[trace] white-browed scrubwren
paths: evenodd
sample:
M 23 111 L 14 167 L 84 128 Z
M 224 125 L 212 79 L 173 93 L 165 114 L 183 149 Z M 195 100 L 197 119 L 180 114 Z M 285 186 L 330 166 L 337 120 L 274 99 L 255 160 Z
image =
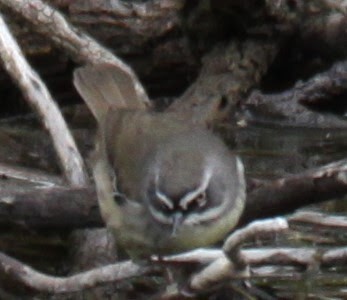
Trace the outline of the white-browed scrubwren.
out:
M 182 119 L 174 113 L 157 113 L 148 110 L 145 104 L 138 99 L 134 84 L 126 73 L 112 65 L 101 64 L 85 66 L 76 70 L 74 74 L 74 83 L 77 89 L 88 105 L 98 122 L 98 130 L 96 148 L 93 157 L 93 172 L 97 190 L 99 204 L 103 218 L 108 227 L 115 232 L 117 241 L 131 256 L 140 257 L 156 254 L 163 255 L 210 245 L 224 238 L 236 225 L 243 210 L 245 199 L 245 187 L 242 163 L 217 136 L 203 127 Z

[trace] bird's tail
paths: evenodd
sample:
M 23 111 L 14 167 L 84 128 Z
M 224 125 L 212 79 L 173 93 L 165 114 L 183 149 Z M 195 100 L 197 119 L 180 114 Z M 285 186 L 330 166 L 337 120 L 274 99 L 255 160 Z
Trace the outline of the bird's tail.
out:
M 145 110 L 150 106 L 148 100 L 146 101 L 146 96 L 142 94 L 143 90 L 138 88 L 139 83 L 135 82 L 135 79 L 125 71 L 115 65 L 105 63 L 101 64 L 88 65 L 78 68 L 74 72 L 74 85 L 79 93 L 85 101 L 95 117 L 100 122 L 109 109 L 128 109 Z

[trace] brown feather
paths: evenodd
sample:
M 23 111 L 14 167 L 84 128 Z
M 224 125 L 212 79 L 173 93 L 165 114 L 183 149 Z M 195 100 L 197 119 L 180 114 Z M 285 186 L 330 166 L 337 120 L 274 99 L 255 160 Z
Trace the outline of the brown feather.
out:
M 74 84 L 77 90 L 85 101 L 95 117 L 100 122 L 109 109 L 128 109 L 145 110 L 148 106 L 138 95 L 133 79 L 129 74 L 113 64 L 99 64 L 97 65 L 86 65 L 75 70 L 74 75 Z

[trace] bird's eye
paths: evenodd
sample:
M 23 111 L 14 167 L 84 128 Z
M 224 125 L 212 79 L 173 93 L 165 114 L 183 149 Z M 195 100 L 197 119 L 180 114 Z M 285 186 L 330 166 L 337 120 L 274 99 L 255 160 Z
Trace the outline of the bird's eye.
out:
M 159 191 L 156 191 L 155 198 L 155 202 L 157 206 L 158 209 L 164 213 L 171 213 L 174 208 L 174 206 L 170 198 L 169 198 L 164 194 Z
M 201 192 L 193 198 L 188 201 L 186 209 L 190 210 L 194 210 L 202 208 L 206 205 L 207 200 L 206 199 L 206 192 Z
M 199 193 L 194 199 L 194 202 L 196 202 L 197 206 L 200 208 L 204 206 L 205 206 L 206 202 L 206 194 L 205 192 L 201 192 L 203 193 Z
M 165 213 L 169 213 L 172 210 L 171 207 L 170 207 L 165 203 L 167 202 L 159 201 L 161 200 L 157 201 L 158 205 L 158 207 L 161 211 Z
M 113 193 L 113 198 L 115 202 L 119 205 L 123 205 L 126 201 L 126 196 L 124 194 L 116 192 Z

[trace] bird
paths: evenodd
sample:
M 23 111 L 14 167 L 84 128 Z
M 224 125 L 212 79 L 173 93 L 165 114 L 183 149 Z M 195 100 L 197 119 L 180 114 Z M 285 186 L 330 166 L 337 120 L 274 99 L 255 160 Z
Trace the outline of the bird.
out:
M 93 173 L 101 215 L 108 228 L 114 233 L 118 244 L 131 258 L 142 258 L 154 255 L 168 255 L 203 247 L 208 247 L 223 239 L 236 225 L 243 211 L 246 197 L 243 165 L 239 157 L 232 152 L 219 137 L 203 125 L 194 123 L 174 112 L 155 112 L 139 95 L 135 81 L 127 72 L 110 63 L 97 63 L 78 67 L 74 72 L 73 81 L 76 88 L 96 119 L 98 128 L 95 149 L 92 157 Z

